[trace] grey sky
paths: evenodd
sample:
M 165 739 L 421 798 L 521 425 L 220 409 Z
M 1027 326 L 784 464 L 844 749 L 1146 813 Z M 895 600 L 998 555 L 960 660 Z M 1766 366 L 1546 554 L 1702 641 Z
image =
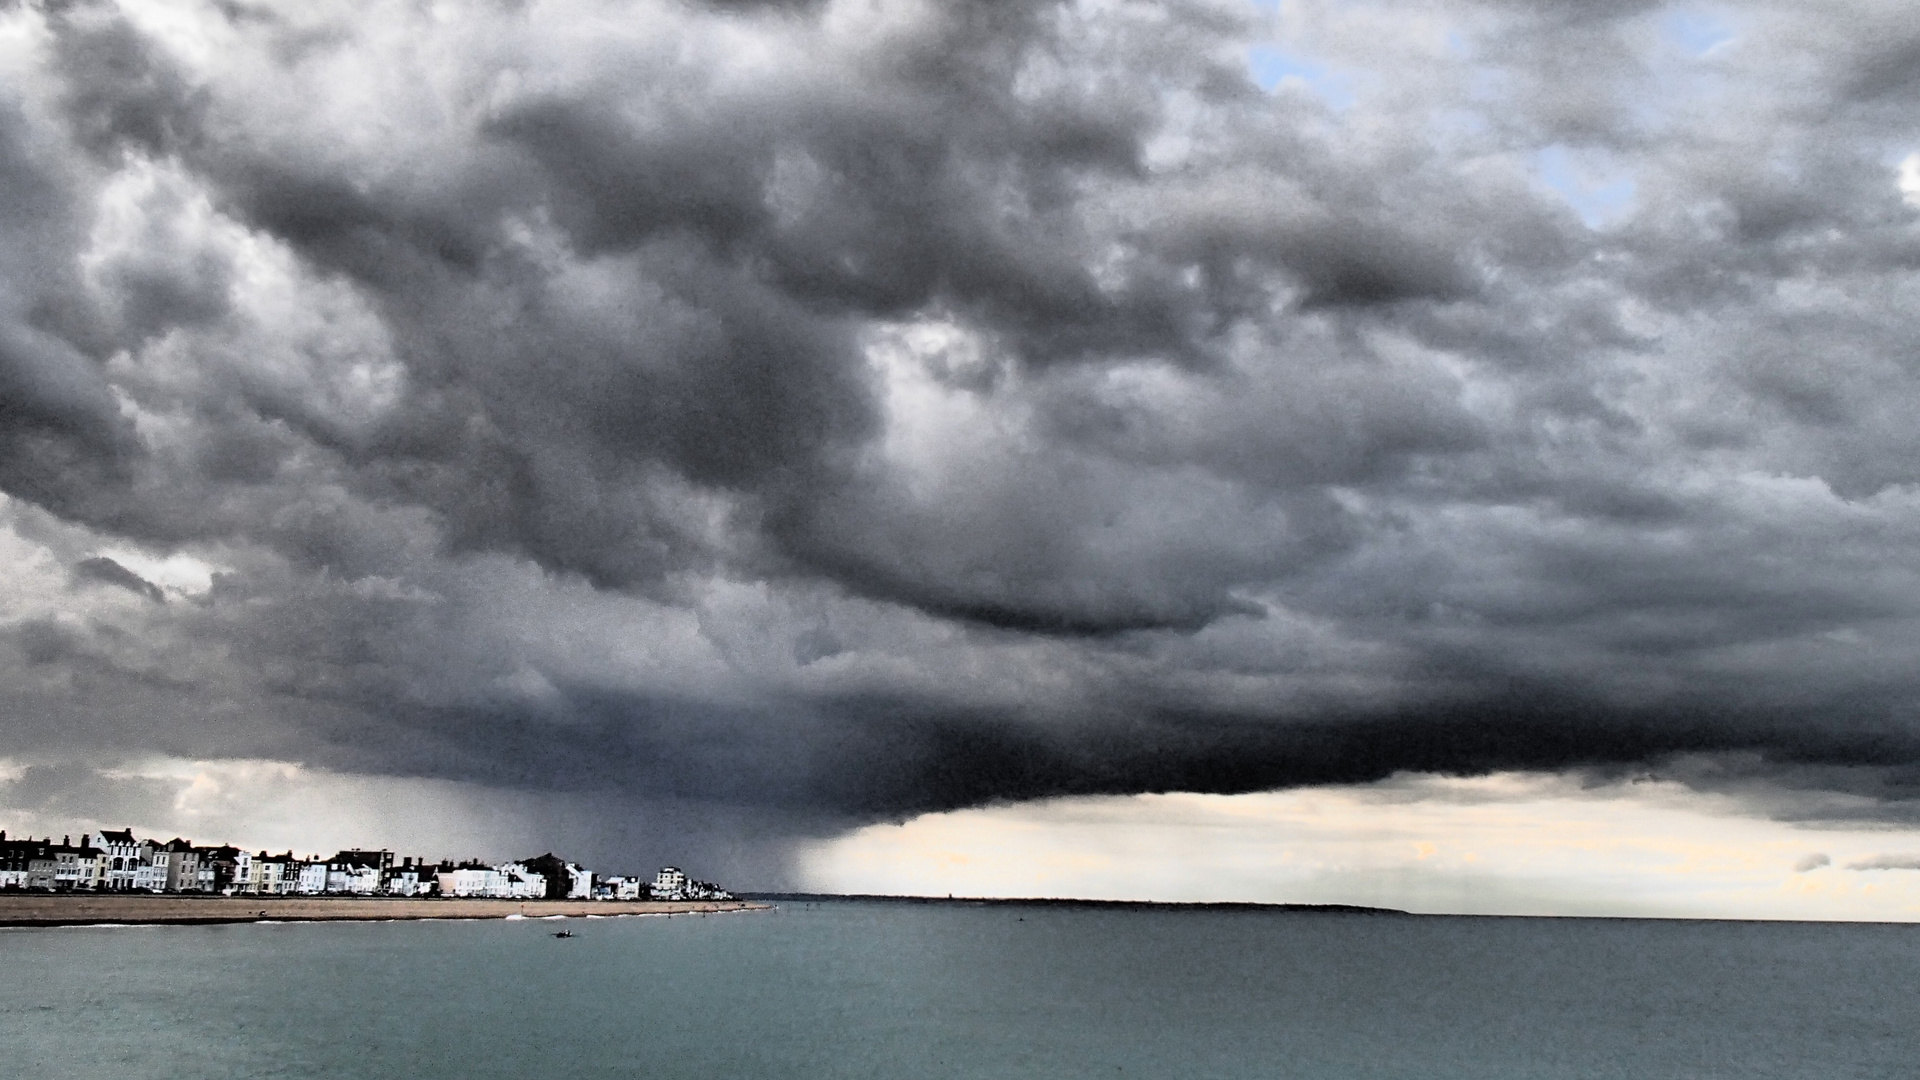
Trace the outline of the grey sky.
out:
M 31 804 L 51 806 L 75 761 L 153 756 L 290 760 L 345 773 L 477 782 L 602 808 L 642 833 L 717 821 L 702 841 L 754 881 L 775 882 L 787 840 L 932 810 L 1065 793 L 1218 792 L 1499 768 L 1655 773 L 1816 818 L 1826 792 L 1891 821 L 1913 817 L 1920 645 L 1919 212 L 1901 185 L 1920 142 L 1920 17 L 1910 4 L 1251 3 L 371 3 L 9 4 L 0 15 L 0 486 L 11 543 L 45 561 L 0 602 L 0 756 L 37 764 Z

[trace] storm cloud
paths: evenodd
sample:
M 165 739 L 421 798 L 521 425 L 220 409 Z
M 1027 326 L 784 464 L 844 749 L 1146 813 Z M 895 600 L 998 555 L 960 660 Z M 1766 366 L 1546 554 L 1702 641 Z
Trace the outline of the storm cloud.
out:
M 1920 15 L 1901 2 L 1667 4 L 1202 2 L 380 3 L 158 5 L 75 1 L 0 10 L 0 508 L 19 573 L 0 606 L 0 753 L 60 773 L 75 754 L 271 759 L 360 774 L 460 780 L 590 800 L 667 829 L 704 816 L 776 854 L 788 839 L 938 809 L 1065 794 L 1248 791 L 1431 771 L 1648 771 L 1810 817 L 1829 793 L 1858 815 L 1912 820 L 1920 765 L 1920 112 Z

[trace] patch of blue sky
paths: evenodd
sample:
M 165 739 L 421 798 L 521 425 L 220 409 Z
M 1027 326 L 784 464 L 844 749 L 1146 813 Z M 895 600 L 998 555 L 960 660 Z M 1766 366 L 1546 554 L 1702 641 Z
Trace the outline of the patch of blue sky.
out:
M 1596 152 L 1578 152 L 1557 144 L 1534 153 L 1532 158 L 1533 172 L 1540 183 L 1563 199 L 1589 228 L 1601 228 L 1622 220 L 1632 212 L 1638 187 L 1631 172 L 1615 164 L 1608 155 Z
M 1654 46 L 1645 58 L 1651 76 L 1629 105 L 1637 124 L 1646 132 L 1659 131 L 1690 114 L 1694 115 L 1735 91 L 1715 60 L 1740 40 L 1741 29 L 1736 17 L 1712 3 L 1681 3 L 1652 15 L 1650 26 L 1655 35 Z
M 1355 98 L 1342 77 L 1322 64 L 1284 51 L 1275 46 L 1262 44 L 1249 48 L 1247 55 L 1248 71 L 1259 86 L 1271 93 L 1284 84 L 1302 86 L 1336 109 L 1345 109 L 1354 104 Z
M 1698 57 L 1705 56 L 1733 41 L 1738 36 L 1735 27 L 1726 17 L 1706 8 L 1691 6 L 1680 6 L 1667 11 L 1659 20 L 1659 28 L 1664 38 L 1688 54 Z

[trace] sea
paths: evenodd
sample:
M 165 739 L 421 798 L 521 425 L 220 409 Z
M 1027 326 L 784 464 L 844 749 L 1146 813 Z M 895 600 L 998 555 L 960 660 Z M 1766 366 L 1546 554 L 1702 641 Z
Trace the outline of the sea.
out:
M 1366 1078 L 1372 1080 L 1603 1078 L 1902 1078 L 1920 1077 L 1920 925 L 1402 916 L 1277 910 L 1134 909 L 847 901 L 784 901 L 773 911 L 701 916 L 0 930 L 0 1076 L 28 1078 L 640 1078 L 718 1080 L 749 1078 Z

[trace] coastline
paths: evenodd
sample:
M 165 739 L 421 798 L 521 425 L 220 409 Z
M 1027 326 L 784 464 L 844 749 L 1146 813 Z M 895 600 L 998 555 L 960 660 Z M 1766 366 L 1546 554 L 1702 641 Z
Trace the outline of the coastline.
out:
M 871 894 L 835 894 L 780 892 L 743 893 L 743 900 L 770 902 L 823 902 L 844 901 L 934 905 L 1072 908 L 1134 910 L 1288 912 L 1400 916 L 1412 914 L 1404 910 L 1344 904 L 1317 904 L 1274 902 L 1214 901 L 1158 901 L 1038 897 L 1024 898 Z
M 0 893 L 0 927 L 49 927 L 103 924 L 148 925 L 183 925 L 264 922 L 379 921 L 438 919 L 502 919 L 515 915 L 525 917 L 701 914 L 772 909 L 770 904 L 748 900 L 712 901 L 522 900 L 463 898 L 338 897 L 320 896 L 272 897 L 236 897 L 126 894 L 10 894 Z

